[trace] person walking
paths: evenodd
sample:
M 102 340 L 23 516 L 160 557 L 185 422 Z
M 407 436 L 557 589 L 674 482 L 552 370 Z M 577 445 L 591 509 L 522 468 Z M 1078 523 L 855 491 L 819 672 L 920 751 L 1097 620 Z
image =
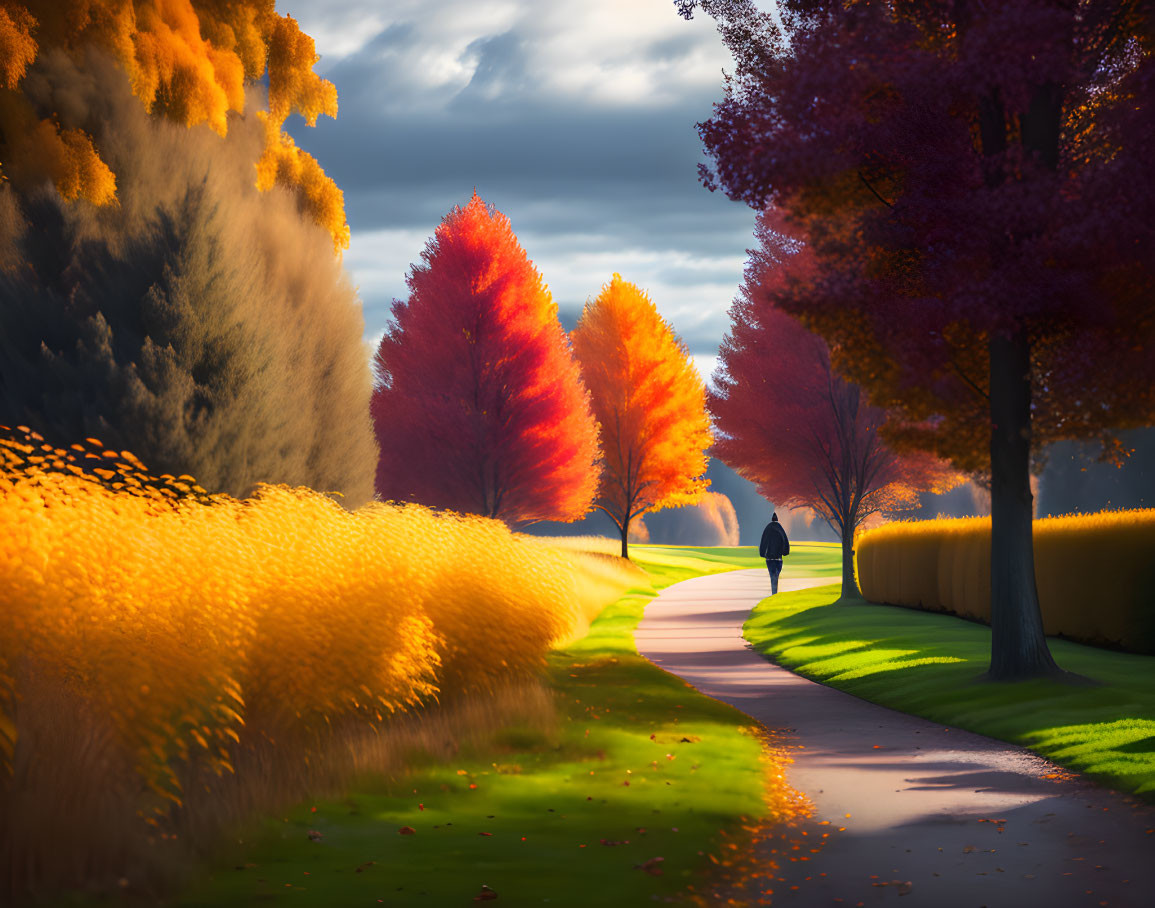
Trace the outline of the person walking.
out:
M 778 581 L 783 565 L 783 557 L 789 554 L 789 539 L 775 512 L 763 532 L 759 548 L 759 556 L 765 558 L 771 581 L 772 596 L 777 593 Z

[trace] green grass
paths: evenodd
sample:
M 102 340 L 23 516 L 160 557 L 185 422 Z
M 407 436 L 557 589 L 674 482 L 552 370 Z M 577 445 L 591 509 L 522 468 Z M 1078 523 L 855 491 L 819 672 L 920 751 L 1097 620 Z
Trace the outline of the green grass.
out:
M 1155 657 L 1116 652 L 1049 638 L 1050 650 L 1061 667 L 1096 682 L 1086 685 L 1040 680 L 1001 685 L 979 679 L 989 665 L 990 628 L 954 617 L 889 606 L 837 602 L 837 585 L 771 597 L 756 606 L 745 626 L 745 637 L 773 661 L 806 676 L 885 706 L 1025 746 L 1065 767 L 1088 774 L 1104 785 L 1155 800 Z
M 302 905 L 465 905 L 487 884 L 504 904 L 565 906 L 636 905 L 673 898 L 706 883 L 711 854 L 723 855 L 723 846 L 742 834 L 743 821 L 766 813 L 766 767 L 760 742 L 747 731 L 748 716 L 702 695 L 637 655 L 632 633 L 652 592 L 638 590 L 605 609 L 585 638 L 550 656 L 549 681 L 556 693 L 561 720 L 549 735 L 530 729 L 505 729 L 492 750 L 461 754 L 451 766 L 428 766 L 370 785 L 342 799 L 301 804 L 279 817 L 264 819 L 238 836 L 244 840 L 178 902 L 181 906 Z M 700 574 L 762 564 L 755 550 L 636 546 L 634 559 L 651 573 L 656 587 Z M 660 876 L 641 868 L 660 856 Z M 318 842 L 308 838 L 310 829 L 322 834 Z M 417 831 L 411 835 L 398 834 L 406 825 Z
M 727 547 L 698 547 L 636 544 L 630 546 L 631 560 L 645 568 L 659 588 L 697 576 L 737 569 L 754 568 L 765 568 L 765 561 L 758 557 L 757 546 Z M 785 558 L 786 575 L 827 576 L 836 577 L 841 575 L 841 549 L 838 543 L 800 543 L 791 543 L 791 554 Z

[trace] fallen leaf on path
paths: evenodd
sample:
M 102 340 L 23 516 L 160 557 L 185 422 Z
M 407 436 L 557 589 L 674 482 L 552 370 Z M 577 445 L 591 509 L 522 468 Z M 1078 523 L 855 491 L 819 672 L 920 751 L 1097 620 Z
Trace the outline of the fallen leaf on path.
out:
M 646 861 L 639 865 L 635 865 L 635 869 L 640 869 L 647 873 L 655 876 L 662 875 L 663 871 L 661 865 L 664 861 L 664 857 L 654 857 Z
M 403 826 L 399 828 L 398 833 L 401 835 L 413 835 L 417 832 L 413 827 L 407 826 Z

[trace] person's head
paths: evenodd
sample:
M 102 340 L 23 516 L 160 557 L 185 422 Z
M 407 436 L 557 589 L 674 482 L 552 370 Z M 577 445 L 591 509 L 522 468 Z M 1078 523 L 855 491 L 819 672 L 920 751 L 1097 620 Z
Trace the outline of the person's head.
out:
M 772 522 L 776 522 L 779 520 L 778 516 L 776 512 L 774 512 L 771 517 Z

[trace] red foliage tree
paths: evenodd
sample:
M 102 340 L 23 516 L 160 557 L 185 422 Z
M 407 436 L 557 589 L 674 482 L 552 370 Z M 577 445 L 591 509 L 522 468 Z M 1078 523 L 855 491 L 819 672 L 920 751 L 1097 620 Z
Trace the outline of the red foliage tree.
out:
M 616 273 L 594 301 L 587 303 L 571 336 L 584 380 L 589 387 L 601 437 L 603 455 L 601 477 L 595 505 L 612 519 L 622 538 L 622 557 L 627 559 L 630 522 L 648 512 L 699 502 L 709 483 L 704 477 L 711 438 L 704 386 L 686 348 L 646 294 Z
M 825 520 L 842 541 L 842 599 L 861 598 L 854 574 L 853 545 L 855 530 L 873 513 L 902 511 L 917 506 L 919 491 L 944 491 L 962 479 L 939 460 L 917 452 L 899 455 L 878 434 L 886 419 L 886 410 L 868 404 L 857 386 L 835 374 L 826 342 L 774 305 L 778 295 L 788 291 L 791 271 L 795 277 L 807 267 L 807 253 L 770 228 L 760 217 L 757 232 L 761 247 L 751 252 L 743 286 L 730 311 L 732 326 L 720 349 L 720 359 L 707 400 L 717 430 L 713 454 L 758 486 L 759 493 L 776 504 L 811 508 Z
M 1151 267 L 1155 259 L 1155 194 L 1146 157 L 1155 137 L 1155 17 L 1145 0 L 1070 3 L 1048 0 L 898 4 L 881 0 L 782 0 L 784 29 L 747 0 L 678 0 L 684 15 L 699 6 L 714 16 L 738 63 L 723 99 L 699 132 L 716 165 L 704 178 L 761 211 L 777 205 L 816 256 L 817 269 L 778 301 L 830 341 L 839 369 L 906 422 L 894 441 L 938 452 L 960 468 L 990 475 L 992 498 L 992 677 L 1006 679 L 1057 673 L 1043 634 L 1034 577 L 1029 469 L 1032 450 L 1053 439 L 1097 436 L 1155 419 L 1155 297 Z
M 515 237 L 508 219 L 474 195 L 465 207 L 455 207 L 443 220 L 408 276 L 410 299 L 393 303 L 393 323 L 382 339 L 375 360 L 380 382 L 370 406 L 381 451 L 376 488 L 383 499 L 405 500 L 501 519 L 515 526 L 542 520 L 575 520 L 587 513 L 597 485 L 597 432 L 588 396 L 549 291 Z

